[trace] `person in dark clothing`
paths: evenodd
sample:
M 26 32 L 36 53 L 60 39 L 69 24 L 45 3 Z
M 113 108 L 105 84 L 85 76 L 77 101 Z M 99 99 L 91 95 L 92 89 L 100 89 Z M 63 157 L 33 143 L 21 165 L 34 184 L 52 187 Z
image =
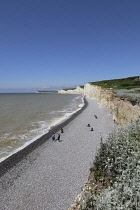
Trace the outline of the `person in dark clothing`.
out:
M 62 126 L 61 128 L 61 133 L 64 133 Z
M 60 141 L 60 134 L 58 134 L 57 140 Z
M 93 131 L 93 127 L 92 126 L 91 131 Z
M 94 116 L 97 120 L 97 116 L 95 115 Z
M 85 127 L 90 127 L 90 124 L 89 124 Z

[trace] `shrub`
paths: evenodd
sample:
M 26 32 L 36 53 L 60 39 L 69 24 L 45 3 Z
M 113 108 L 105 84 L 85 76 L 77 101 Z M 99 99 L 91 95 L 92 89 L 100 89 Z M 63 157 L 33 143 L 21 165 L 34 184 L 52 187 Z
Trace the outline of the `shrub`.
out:
M 81 209 L 84 210 L 93 210 L 91 209 L 100 210 L 122 210 L 120 209 L 127 210 L 136 210 L 140 209 L 140 191 L 139 187 L 140 179 L 140 119 L 136 119 L 138 120 L 133 121 L 131 125 L 128 125 L 126 129 L 121 129 L 115 134 L 111 134 L 107 140 L 105 144 L 101 142 L 101 146 L 98 151 L 96 159 L 98 160 L 98 166 L 100 163 L 100 168 L 102 173 L 106 173 L 112 183 L 111 187 L 109 187 L 102 191 L 100 195 L 85 195 Z
M 140 88 L 136 88 L 128 90 L 126 89 L 119 89 L 113 90 L 113 91 L 117 97 L 119 97 L 125 99 L 125 98 L 130 101 L 135 101 L 140 102 Z

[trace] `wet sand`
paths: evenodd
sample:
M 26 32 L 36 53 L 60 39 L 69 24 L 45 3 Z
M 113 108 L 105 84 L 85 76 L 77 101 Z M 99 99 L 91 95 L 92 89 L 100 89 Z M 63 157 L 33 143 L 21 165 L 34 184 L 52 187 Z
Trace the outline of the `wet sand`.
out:
M 76 196 L 80 193 L 85 182 L 87 181 L 89 173 L 89 169 L 92 164 L 92 161 L 95 156 L 97 149 L 100 145 L 101 135 L 104 141 L 109 133 L 115 131 L 116 127 L 110 114 L 108 108 L 100 108 L 96 100 L 87 98 L 88 104 L 78 113 L 73 116 L 69 120 L 64 122 L 63 124 L 56 127 L 51 131 L 23 150 L 9 158 L 0 164 L 1 174 L 0 180 L 2 189 L 0 193 L 1 209 L 16 210 L 14 209 L 23 210 L 30 210 L 34 209 L 41 210 L 67 210 L 73 202 Z M 59 132 L 61 142 L 57 141 L 53 142 L 50 137 L 53 132 Z M 63 127 L 65 133 L 60 134 L 60 127 Z M 86 127 L 88 123 L 92 126 L 90 127 Z M 97 119 L 93 116 L 97 114 Z M 93 131 L 89 130 L 93 127 Z

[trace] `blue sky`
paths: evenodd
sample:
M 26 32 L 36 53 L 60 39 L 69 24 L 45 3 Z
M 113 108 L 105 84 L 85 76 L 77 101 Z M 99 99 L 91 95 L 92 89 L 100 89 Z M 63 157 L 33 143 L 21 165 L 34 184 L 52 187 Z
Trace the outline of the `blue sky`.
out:
M 140 0 L 0 0 L 0 92 L 31 92 L 37 90 L 54 90 L 66 87 L 74 87 L 78 85 L 83 85 L 88 82 L 110 79 L 115 79 L 140 75 Z

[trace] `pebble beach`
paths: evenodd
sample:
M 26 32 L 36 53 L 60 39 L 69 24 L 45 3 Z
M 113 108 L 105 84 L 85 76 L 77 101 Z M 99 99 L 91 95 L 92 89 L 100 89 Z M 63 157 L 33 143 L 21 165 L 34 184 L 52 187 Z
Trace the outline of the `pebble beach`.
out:
M 109 112 L 109 108 L 101 108 L 95 99 L 86 98 L 87 103 L 88 103 L 78 116 L 63 125 L 64 133 L 60 133 L 59 127 L 53 130 L 57 136 L 58 132 L 60 135 L 60 141 L 52 141 L 51 137 L 46 137 L 47 141 L 43 140 L 43 143 L 39 145 L 23 157 L 22 157 L 20 161 L 16 161 L 15 165 L 12 161 L 12 167 L 10 167 L 6 170 L 1 170 L 2 174 L 0 179 L 1 185 L 0 198 L 1 206 L 1 210 L 63 210 L 67 210 L 74 201 L 77 195 L 80 193 L 88 179 L 89 173 L 89 169 L 92 165 L 93 160 L 100 145 L 101 136 L 104 142 L 109 134 L 116 131 L 117 127 L 114 123 L 112 115 Z M 91 127 L 86 127 L 89 123 Z M 5 167 L 6 163 L 0 167 Z M 92 126 L 93 131 L 90 131 Z

